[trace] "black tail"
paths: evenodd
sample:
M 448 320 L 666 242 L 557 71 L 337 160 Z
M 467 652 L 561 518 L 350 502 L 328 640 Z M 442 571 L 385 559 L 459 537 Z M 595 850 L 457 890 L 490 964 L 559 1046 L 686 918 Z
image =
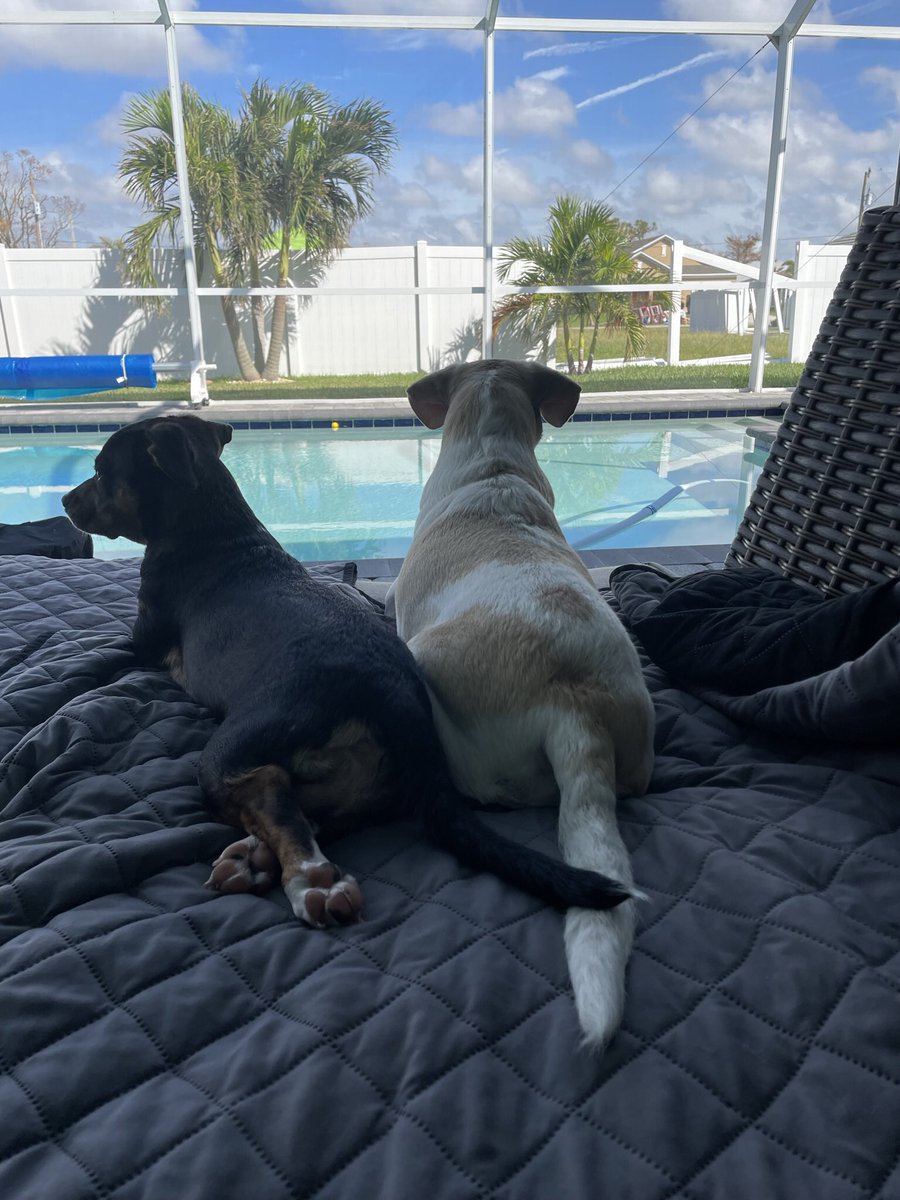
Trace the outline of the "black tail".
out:
M 427 830 L 438 844 L 450 851 L 465 865 L 490 872 L 557 908 L 579 907 L 593 909 L 611 909 L 631 897 L 632 893 L 618 882 L 600 873 L 573 867 L 503 837 L 481 821 L 468 802 L 449 782 L 441 781 L 434 796 L 422 803 L 422 814 Z

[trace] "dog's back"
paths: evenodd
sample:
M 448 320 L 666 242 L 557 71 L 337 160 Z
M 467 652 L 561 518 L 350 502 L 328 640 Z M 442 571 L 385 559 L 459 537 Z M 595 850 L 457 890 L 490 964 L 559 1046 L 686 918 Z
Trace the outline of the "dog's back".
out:
M 557 863 L 536 851 L 510 843 L 482 825 L 451 782 L 431 718 L 429 697 L 412 655 L 387 622 L 338 587 L 319 584 L 281 548 L 253 514 L 220 457 L 232 434 L 228 426 L 186 417 L 149 419 L 116 431 L 97 456 L 94 475 L 63 498 L 66 509 L 83 528 L 113 536 L 125 534 L 147 545 L 132 644 L 144 666 L 165 665 L 191 694 L 223 717 L 200 758 L 200 781 L 210 805 L 219 817 L 245 829 L 248 837 L 226 849 L 214 865 L 210 885 L 233 891 L 269 886 L 278 865 L 295 914 L 314 926 L 358 920 L 363 900 L 356 883 L 324 860 L 314 834 L 328 836 L 416 805 L 436 838 L 470 865 L 492 870 L 554 904 L 611 907 L 628 896 L 613 880 Z
M 399 632 L 408 641 L 428 683 L 438 730 L 458 786 L 484 802 L 560 804 L 560 844 L 567 863 L 602 871 L 629 887 L 630 865 L 615 823 L 616 796 L 645 790 L 652 766 L 653 713 L 636 653 L 621 624 L 596 591 L 582 562 L 566 543 L 553 511 L 553 493 L 535 458 L 542 411 L 560 425 L 572 410 L 578 388 L 554 372 L 512 364 L 481 363 L 428 377 L 410 389 L 414 409 L 424 396 L 428 414 L 447 418 L 439 460 L 425 490 L 414 540 L 393 592 Z M 590 914 L 574 909 L 566 920 L 569 960 L 581 1021 L 590 1040 L 602 1044 L 618 1022 L 622 1004 L 622 977 L 632 935 L 632 906 L 624 905 L 610 914 Z

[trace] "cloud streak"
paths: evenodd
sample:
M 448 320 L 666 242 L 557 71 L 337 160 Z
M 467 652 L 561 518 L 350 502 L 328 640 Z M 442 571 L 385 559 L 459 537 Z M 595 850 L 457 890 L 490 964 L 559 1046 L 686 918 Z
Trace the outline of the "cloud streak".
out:
M 582 109 L 634 90 L 689 69 L 702 63 L 725 57 L 730 57 L 730 51 L 721 50 L 704 52 L 680 63 L 650 75 L 642 77 L 617 87 L 595 95 L 577 103 L 575 108 Z
M 526 52 L 522 58 L 526 59 L 537 57 L 563 57 L 590 53 L 653 39 L 658 35 L 648 34 L 631 37 L 620 37 L 586 42 L 565 42 L 542 47 Z

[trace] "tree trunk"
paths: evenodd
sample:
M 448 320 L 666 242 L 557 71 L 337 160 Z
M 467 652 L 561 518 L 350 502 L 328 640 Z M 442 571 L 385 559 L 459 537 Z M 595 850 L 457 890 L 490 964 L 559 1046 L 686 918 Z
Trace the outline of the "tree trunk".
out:
M 221 296 L 221 302 L 226 324 L 242 379 L 248 383 L 260 380 L 260 374 L 255 367 L 244 338 L 239 316 L 233 297 L 229 296 Z
M 226 324 L 242 379 L 247 382 L 259 381 L 260 375 L 253 362 L 244 338 L 236 305 L 233 297 L 229 296 L 220 297 Z M 229 286 L 229 281 L 221 259 L 218 247 L 212 237 L 206 237 L 206 247 L 209 253 L 213 279 L 217 286 L 224 287 Z
M 592 372 L 595 351 L 599 333 L 600 322 L 598 316 L 595 322 L 592 337 L 588 353 L 588 359 L 586 367 L 586 374 Z
M 570 334 L 567 314 L 563 314 L 562 319 L 562 323 L 568 369 L 571 376 L 575 372 L 575 368 L 570 341 Z
M 265 367 L 266 351 L 266 333 L 265 298 L 260 296 L 252 296 L 251 301 L 251 311 L 253 331 L 253 359 L 256 370 L 261 376 Z
M 277 380 L 280 375 L 280 364 L 286 328 L 287 306 L 287 297 L 280 295 L 275 297 L 272 312 L 271 329 L 268 350 L 262 376 L 265 380 Z M 287 280 L 279 279 L 277 287 L 287 287 Z
M 253 357 L 256 370 L 261 375 L 265 367 L 266 349 L 265 297 L 253 296 L 251 300 L 251 313 L 253 332 Z M 250 275 L 251 287 L 261 287 L 261 280 L 258 260 L 254 257 L 251 264 Z
M 267 356 L 263 371 L 263 378 L 267 380 L 275 380 L 279 378 L 281 357 L 285 337 L 287 318 L 287 296 L 275 296 L 272 312 L 271 329 Z M 277 287 L 281 288 L 289 286 L 290 248 L 289 231 L 283 230 L 282 235 Z

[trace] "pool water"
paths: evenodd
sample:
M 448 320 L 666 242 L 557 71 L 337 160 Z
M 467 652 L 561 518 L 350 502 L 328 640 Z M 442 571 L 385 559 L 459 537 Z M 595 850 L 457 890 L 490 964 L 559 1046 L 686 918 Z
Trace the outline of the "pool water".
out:
M 569 541 L 579 549 L 726 544 L 731 541 L 763 461 L 748 428 L 775 425 L 759 417 L 705 420 L 585 422 L 546 432 L 536 454 L 555 491 L 557 516 Z M 304 560 L 400 558 L 409 546 L 423 486 L 436 462 L 441 434 L 418 428 L 337 429 L 237 431 L 222 457 L 261 520 L 290 552 Z M 93 460 L 107 434 L 0 435 L 0 521 L 13 524 L 62 514 L 61 495 L 93 472 Z M 133 542 L 95 537 L 96 557 L 122 557 L 143 553 Z

